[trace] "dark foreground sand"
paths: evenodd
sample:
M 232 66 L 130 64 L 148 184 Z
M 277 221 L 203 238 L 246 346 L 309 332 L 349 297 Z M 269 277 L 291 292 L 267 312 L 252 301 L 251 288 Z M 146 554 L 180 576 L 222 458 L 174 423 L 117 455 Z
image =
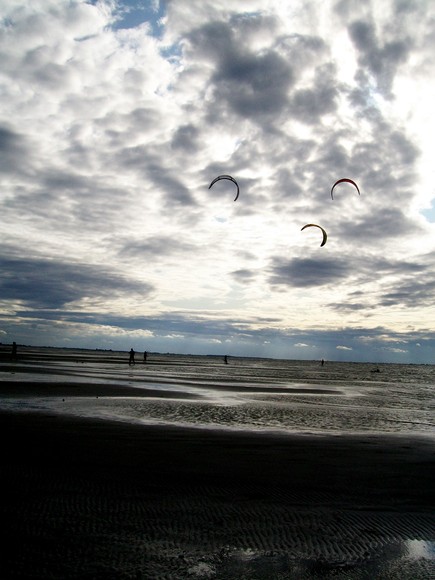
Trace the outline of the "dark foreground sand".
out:
M 0 435 L 2 444 L 0 516 L 3 536 L 0 564 L 0 578 L 102 578 L 372 578 L 435 578 L 434 557 L 408 558 L 406 540 L 435 541 L 435 478 L 434 445 L 429 439 L 379 436 L 343 436 L 275 435 L 138 425 L 40 414 L 2 412 L 0 416 Z

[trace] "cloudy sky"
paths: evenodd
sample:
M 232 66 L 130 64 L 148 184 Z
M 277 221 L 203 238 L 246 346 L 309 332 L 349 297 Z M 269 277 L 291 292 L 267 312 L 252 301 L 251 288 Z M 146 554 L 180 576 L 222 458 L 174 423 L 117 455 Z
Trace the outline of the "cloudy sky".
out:
M 435 363 L 435 165 L 433 160 L 435 127 L 435 4 L 429 0 L 166 0 L 4 0 L 0 7 L 0 342 L 39 345 L 284 358 Z M 233 175 L 241 189 L 235 202 L 236 185 L 227 180 L 209 183 L 220 174 Z M 356 181 L 362 195 L 349 183 L 338 184 L 331 199 L 331 186 L 342 177 Z M 309 222 L 321 225 L 329 235 L 325 246 L 319 228 L 300 229 Z

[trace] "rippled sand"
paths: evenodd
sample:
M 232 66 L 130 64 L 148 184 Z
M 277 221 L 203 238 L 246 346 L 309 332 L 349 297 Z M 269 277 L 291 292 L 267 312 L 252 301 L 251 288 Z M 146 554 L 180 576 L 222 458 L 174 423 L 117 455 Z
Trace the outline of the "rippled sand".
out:
M 423 579 L 435 577 L 435 455 L 431 409 L 432 367 L 383 369 L 376 377 L 369 365 L 321 369 L 318 364 L 287 361 L 234 361 L 231 370 L 215 359 L 162 358 L 153 365 L 130 368 L 115 356 L 43 352 L 13 364 L 0 360 L 0 432 L 3 443 L 1 519 L 4 537 L 0 570 L 1 578 L 168 578 Z

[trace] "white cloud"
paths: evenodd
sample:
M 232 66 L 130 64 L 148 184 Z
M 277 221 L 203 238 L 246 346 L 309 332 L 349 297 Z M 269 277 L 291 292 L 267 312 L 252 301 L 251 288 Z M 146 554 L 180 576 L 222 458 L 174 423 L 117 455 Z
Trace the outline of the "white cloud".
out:
M 390 347 L 385 350 L 387 350 L 394 353 L 406 353 L 409 351 L 407 350 L 398 348 Z
M 51 313 L 68 304 L 76 312 L 106 316 L 160 316 L 162 321 L 184 308 L 211 322 L 244 320 L 240 329 L 235 321 L 213 340 L 231 340 L 232 349 L 245 348 L 242 331 L 248 326 L 262 332 L 260 344 L 269 342 L 268 332 L 307 331 L 343 327 L 359 330 L 359 345 L 368 349 L 413 325 L 413 337 L 425 332 L 434 315 L 435 227 L 418 213 L 434 199 L 431 134 L 434 89 L 433 28 L 435 9 L 428 2 L 408 6 L 406 11 L 390 0 L 375 4 L 299 2 L 279 4 L 271 0 L 255 0 L 248 9 L 242 0 L 168 2 L 158 35 L 154 20 L 122 28 L 122 3 L 47 0 L 25 3 L 8 0 L 0 8 L 0 199 L 3 276 L 0 289 L 6 301 L 0 315 L 34 308 L 36 295 Z M 319 223 L 329 232 L 325 247 L 300 233 L 304 223 Z M 352 177 L 360 186 L 361 196 L 345 189 L 330 200 L 330 187 L 338 177 Z M 242 189 L 235 204 L 231 184 L 222 182 L 209 190 L 210 181 L 219 174 L 236 175 Z M 174 334 L 170 328 L 163 334 L 180 340 L 189 333 L 186 319 Z M 309 336 L 298 345 L 317 344 Z M 371 333 L 382 326 L 385 338 Z

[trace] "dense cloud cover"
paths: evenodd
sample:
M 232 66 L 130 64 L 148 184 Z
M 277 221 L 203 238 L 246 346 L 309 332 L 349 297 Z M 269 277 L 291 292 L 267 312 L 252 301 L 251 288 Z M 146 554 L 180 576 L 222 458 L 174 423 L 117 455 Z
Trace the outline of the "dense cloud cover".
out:
M 260 356 L 434 363 L 435 351 L 435 223 L 432 149 L 434 86 L 435 5 L 394 0 L 280 3 L 274 0 L 238 0 L 115 1 L 39 0 L 29 3 L 7 0 L 0 7 L 0 233 L 0 341 L 67 346 Z M 208 185 L 220 174 L 234 175 L 240 186 L 240 198 L 234 203 L 234 184 L 224 180 Z M 318 228 L 301 229 L 306 223 L 318 223 L 328 232 L 328 242 L 321 248 Z M 344 177 L 357 181 L 362 195 L 343 182 L 329 195 L 334 181 Z

